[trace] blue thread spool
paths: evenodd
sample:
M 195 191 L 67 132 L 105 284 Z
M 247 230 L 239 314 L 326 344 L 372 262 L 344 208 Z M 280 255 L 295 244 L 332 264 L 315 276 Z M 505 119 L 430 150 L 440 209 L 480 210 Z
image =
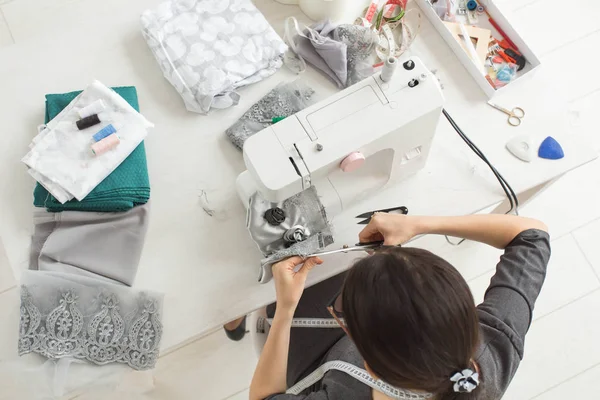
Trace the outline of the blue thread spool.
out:
M 93 141 L 98 142 L 103 139 L 114 133 L 116 133 L 116 130 L 112 124 L 110 124 L 105 127 L 93 135 Z
M 467 4 L 467 8 L 469 11 L 473 11 L 476 10 L 478 5 L 476 1 L 474 0 L 469 0 Z

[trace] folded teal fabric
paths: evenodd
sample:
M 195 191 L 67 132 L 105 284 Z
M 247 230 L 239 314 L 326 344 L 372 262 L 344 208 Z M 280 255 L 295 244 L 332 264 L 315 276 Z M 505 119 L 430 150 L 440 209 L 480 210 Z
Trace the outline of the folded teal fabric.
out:
M 44 207 L 51 212 L 71 211 L 116 212 L 126 211 L 138 205 L 147 203 L 150 196 L 150 188 L 144 143 L 142 142 L 117 168 L 81 201 L 74 199 L 63 204 L 58 201 L 44 188 L 38 183 L 34 190 L 34 207 Z M 70 92 L 70 93 L 46 95 L 46 106 L 45 123 L 47 123 L 62 111 L 81 91 Z M 118 87 L 112 88 L 135 109 L 139 112 L 139 106 L 135 87 Z

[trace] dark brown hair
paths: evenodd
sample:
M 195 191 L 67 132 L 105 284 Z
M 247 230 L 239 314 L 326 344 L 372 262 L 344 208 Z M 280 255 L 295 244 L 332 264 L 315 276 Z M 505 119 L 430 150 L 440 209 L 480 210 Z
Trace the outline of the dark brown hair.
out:
M 388 384 L 401 388 L 425 391 L 439 395 L 453 393 L 450 378 L 454 373 L 465 368 L 473 368 L 471 362 L 478 343 L 479 329 L 478 319 L 472 294 L 465 280 L 453 266 L 443 259 L 426 250 L 414 248 L 395 247 L 358 260 L 347 274 L 342 293 L 342 306 L 349 334 L 372 372 Z

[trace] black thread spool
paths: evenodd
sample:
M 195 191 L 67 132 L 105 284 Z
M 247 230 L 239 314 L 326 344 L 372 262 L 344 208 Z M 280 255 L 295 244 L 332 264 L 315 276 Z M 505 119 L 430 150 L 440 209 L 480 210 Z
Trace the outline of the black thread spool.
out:
M 93 114 L 93 115 L 83 118 L 75 122 L 79 130 L 82 130 L 98 124 L 101 122 L 98 116 L 98 114 Z

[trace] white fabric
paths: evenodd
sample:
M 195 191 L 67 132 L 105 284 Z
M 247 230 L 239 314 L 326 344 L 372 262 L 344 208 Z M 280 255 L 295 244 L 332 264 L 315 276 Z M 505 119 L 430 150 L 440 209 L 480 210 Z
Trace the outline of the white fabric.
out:
M 30 167 L 29 174 L 62 203 L 75 198 L 81 201 L 103 180 L 115 170 L 146 137 L 148 128 L 153 127 L 152 123 L 147 120 L 114 91 L 95 80 L 43 129 L 32 141 L 29 153 L 21 160 Z M 94 156 L 90 147 L 94 142 L 92 136 L 109 124 L 113 124 L 121 141 L 118 146 L 99 156 Z M 106 109 L 99 114 L 101 123 L 79 131 L 75 122 L 80 119 L 79 110 L 99 99 L 103 101 Z
M 226 108 L 236 104 L 239 100 L 236 89 L 259 81 L 273 74 L 281 67 L 283 54 L 288 49 L 285 44 L 250 0 L 169 0 L 159 5 L 157 9 L 145 11 L 141 16 L 142 32 L 165 77 L 181 95 L 188 110 L 205 114 L 212 108 Z

